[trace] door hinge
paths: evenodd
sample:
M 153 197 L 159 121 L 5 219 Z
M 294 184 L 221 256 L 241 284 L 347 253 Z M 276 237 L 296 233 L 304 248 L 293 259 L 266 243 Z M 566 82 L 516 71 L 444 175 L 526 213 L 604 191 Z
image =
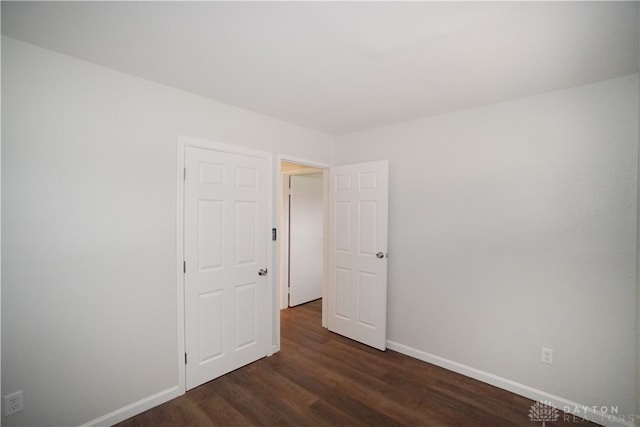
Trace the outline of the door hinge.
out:
M 186 261 L 183 261 L 183 273 L 186 273 Z
M 184 355 L 185 359 L 185 366 L 187 363 L 187 355 L 186 351 Z
M 183 180 L 186 180 L 186 170 L 187 172 L 186 168 L 183 168 Z

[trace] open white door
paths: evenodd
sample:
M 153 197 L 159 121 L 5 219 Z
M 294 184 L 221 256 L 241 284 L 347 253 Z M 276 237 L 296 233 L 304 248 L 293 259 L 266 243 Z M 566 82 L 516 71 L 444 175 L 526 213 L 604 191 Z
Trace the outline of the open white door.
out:
M 323 180 L 322 173 L 290 175 L 289 231 L 289 306 L 296 306 L 322 297 L 323 267 Z
M 192 147 L 185 147 L 184 215 L 185 297 L 185 332 L 186 390 L 190 389 L 256 360 L 266 355 L 266 303 L 268 296 L 266 290 L 266 258 L 268 227 L 268 204 L 269 192 L 268 159 Z
M 328 310 L 328 329 L 332 331 L 381 350 L 386 350 L 387 275 L 388 209 L 388 160 L 329 168 L 329 269 Z

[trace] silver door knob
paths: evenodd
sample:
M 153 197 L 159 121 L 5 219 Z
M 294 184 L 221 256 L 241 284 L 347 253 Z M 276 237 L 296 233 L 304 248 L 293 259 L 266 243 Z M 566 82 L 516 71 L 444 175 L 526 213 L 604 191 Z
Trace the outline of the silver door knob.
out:
M 266 276 L 268 273 L 268 269 L 264 268 L 266 269 L 260 269 L 258 272 L 259 276 Z
M 383 252 L 378 252 L 376 255 L 376 257 L 380 259 L 384 258 L 384 256 L 385 256 Z

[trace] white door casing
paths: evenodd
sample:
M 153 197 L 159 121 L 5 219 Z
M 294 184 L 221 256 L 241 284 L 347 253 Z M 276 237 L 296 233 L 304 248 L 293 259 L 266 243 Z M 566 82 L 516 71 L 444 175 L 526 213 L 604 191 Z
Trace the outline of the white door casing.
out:
M 289 230 L 289 306 L 296 306 L 322 297 L 323 271 L 323 180 L 322 173 L 290 175 Z
M 333 167 L 329 170 L 329 251 L 328 328 L 332 331 L 381 350 L 386 350 L 387 278 L 388 213 L 388 160 Z
M 187 390 L 254 361 L 266 355 L 267 324 L 269 320 L 266 307 L 271 297 L 267 292 L 266 276 L 259 276 L 259 269 L 267 269 L 267 256 L 268 214 L 270 193 L 267 158 L 186 146 L 184 152 L 185 177 L 184 184 L 184 307 L 186 382 Z

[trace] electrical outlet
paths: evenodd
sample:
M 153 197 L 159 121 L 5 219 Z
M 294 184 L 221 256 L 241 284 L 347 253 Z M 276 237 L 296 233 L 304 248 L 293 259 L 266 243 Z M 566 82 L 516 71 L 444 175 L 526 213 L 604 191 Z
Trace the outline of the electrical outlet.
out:
M 541 353 L 541 362 L 549 364 L 553 364 L 553 349 L 545 348 L 543 346 Z
M 22 411 L 24 408 L 23 391 L 20 391 L 10 394 L 4 396 L 5 410 L 5 416 L 11 415 L 18 412 Z

